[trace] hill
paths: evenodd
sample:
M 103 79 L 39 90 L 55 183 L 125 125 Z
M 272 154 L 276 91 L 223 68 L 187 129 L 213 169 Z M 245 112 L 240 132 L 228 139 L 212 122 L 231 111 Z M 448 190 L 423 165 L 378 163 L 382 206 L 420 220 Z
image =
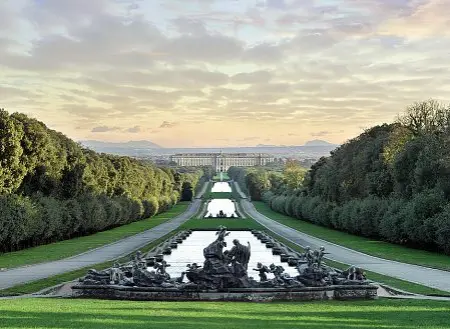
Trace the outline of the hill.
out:
M 331 143 L 327 141 L 321 140 L 316 139 L 316 140 L 307 141 L 304 145 L 305 146 L 310 147 L 321 146 L 325 146 L 336 147 L 339 145 Z

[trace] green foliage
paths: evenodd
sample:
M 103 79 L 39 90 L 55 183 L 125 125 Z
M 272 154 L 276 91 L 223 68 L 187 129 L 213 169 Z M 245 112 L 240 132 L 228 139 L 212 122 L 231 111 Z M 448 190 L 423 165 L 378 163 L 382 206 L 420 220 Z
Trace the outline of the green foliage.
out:
M 21 163 L 21 159 L 23 152 L 21 145 L 21 139 L 23 138 L 24 134 L 22 125 L 13 118 L 9 116 L 5 110 L 0 109 L 0 190 L 0 195 L 14 191 L 19 185 L 25 174 L 25 166 Z
M 130 158 L 97 153 L 83 148 L 62 134 L 49 129 L 42 123 L 25 115 L 17 113 L 10 115 L 4 110 L 0 110 L 0 224 L 6 228 L 0 230 L 0 252 L 11 251 L 96 232 L 134 221 L 153 216 L 158 213 L 167 210 L 179 201 L 183 189 L 195 189 L 203 173 L 201 170 L 195 169 L 178 172 L 169 168 L 158 168 L 151 164 Z
M 284 170 L 283 171 L 283 176 L 285 184 L 289 189 L 294 190 L 295 190 L 301 187 L 306 174 L 307 170 L 301 166 L 300 165 L 299 163 L 292 161 L 288 161 L 285 166 Z

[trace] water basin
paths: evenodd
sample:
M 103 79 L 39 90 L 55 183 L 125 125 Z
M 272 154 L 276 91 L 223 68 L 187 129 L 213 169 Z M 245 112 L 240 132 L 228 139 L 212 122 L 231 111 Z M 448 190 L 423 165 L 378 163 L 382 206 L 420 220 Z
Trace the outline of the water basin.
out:
M 163 257 L 171 266 L 166 269 L 172 278 L 180 277 L 182 272 L 187 270 L 186 265 L 194 262 L 202 266 L 204 261 L 203 250 L 208 245 L 216 239 L 216 231 L 194 231 L 191 235 L 179 245 L 177 249 L 172 249 L 172 254 Z M 250 231 L 230 231 L 230 235 L 225 238 L 227 245 L 223 251 L 233 248 L 233 239 L 238 239 L 241 244 L 247 245 L 247 242 L 250 242 L 251 248 L 251 255 L 248 267 L 248 275 L 259 281 L 258 271 L 253 271 L 259 261 L 267 266 L 273 263 L 276 265 L 281 265 L 290 276 L 295 276 L 299 274 L 294 267 L 289 267 L 286 263 L 282 263 L 279 256 L 273 255 L 270 248 L 266 248 L 265 244 L 261 243 Z M 273 278 L 273 274 L 270 273 L 267 275 L 269 279 Z M 185 277 L 184 282 L 188 281 Z
M 220 192 L 227 192 L 231 193 L 232 191 L 230 184 L 226 182 L 215 182 L 211 190 L 211 192 L 215 193 Z
M 222 210 L 226 217 L 239 217 L 237 216 L 235 203 L 230 199 L 213 199 L 208 203 L 206 216 L 204 217 L 218 217 L 220 210 L 221 212 Z

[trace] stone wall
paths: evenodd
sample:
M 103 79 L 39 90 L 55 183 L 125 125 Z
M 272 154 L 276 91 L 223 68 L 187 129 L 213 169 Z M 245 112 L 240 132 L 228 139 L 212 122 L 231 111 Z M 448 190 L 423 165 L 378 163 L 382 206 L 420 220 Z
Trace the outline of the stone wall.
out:
M 162 300 L 191 301 L 253 301 L 257 302 L 272 301 L 301 301 L 324 300 L 336 299 L 337 300 L 364 300 L 377 298 L 377 287 L 372 285 L 349 285 L 318 287 L 314 287 L 291 289 L 266 288 L 250 289 L 229 289 L 225 291 L 211 291 L 181 290 L 173 288 L 167 288 L 163 289 L 159 288 L 131 287 L 113 286 L 107 285 L 101 286 L 93 285 L 73 286 L 73 297 L 78 298 L 95 298 L 125 300 L 139 300 L 143 301 Z

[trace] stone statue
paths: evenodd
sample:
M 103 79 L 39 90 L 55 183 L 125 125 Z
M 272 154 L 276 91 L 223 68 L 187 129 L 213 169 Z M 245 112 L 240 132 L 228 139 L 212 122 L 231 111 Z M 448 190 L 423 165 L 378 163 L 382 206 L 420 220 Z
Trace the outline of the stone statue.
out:
M 110 283 L 113 284 L 120 284 L 120 283 L 123 279 L 124 275 L 121 269 L 120 270 L 120 266 L 116 261 L 110 271 Z
M 305 260 L 306 260 L 309 267 L 313 265 L 314 261 L 314 259 L 313 254 L 310 247 L 308 246 L 307 246 L 303 255 L 302 255 Z
M 325 247 L 321 246 L 319 249 L 318 255 L 317 262 L 319 268 L 324 264 L 323 259 L 323 258 L 326 254 L 330 254 L 327 252 L 325 252 Z
M 229 254 L 232 258 L 233 259 L 242 264 L 247 271 L 249 260 L 250 260 L 251 250 L 250 244 L 248 241 L 248 246 L 245 246 L 240 243 L 239 240 L 235 239 L 234 238 L 233 243 L 234 245 L 230 251 Z
M 254 271 L 258 271 L 259 273 L 260 281 L 263 282 L 268 280 L 267 278 L 267 274 L 265 273 L 271 273 L 271 272 L 268 267 L 264 265 L 260 262 L 257 263 L 257 268 L 253 269 Z
M 225 226 L 219 226 L 219 231 L 216 232 L 216 235 L 218 235 L 217 239 L 223 241 L 226 239 L 224 238 L 230 234 L 230 232 L 229 231 L 228 233 Z M 226 244 L 225 245 L 226 247 Z
M 285 270 L 282 266 L 276 266 L 276 265 L 272 263 L 269 267 L 271 273 L 273 273 L 275 278 L 274 279 L 275 282 L 279 284 L 282 284 L 284 281 L 282 277 L 282 275 Z
M 170 279 L 170 275 L 166 272 L 166 268 L 171 266 L 172 265 L 168 264 L 167 263 L 164 259 L 163 261 L 159 263 L 155 263 L 154 268 L 156 269 L 156 273 L 158 273 L 164 276 L 168 279 Z

